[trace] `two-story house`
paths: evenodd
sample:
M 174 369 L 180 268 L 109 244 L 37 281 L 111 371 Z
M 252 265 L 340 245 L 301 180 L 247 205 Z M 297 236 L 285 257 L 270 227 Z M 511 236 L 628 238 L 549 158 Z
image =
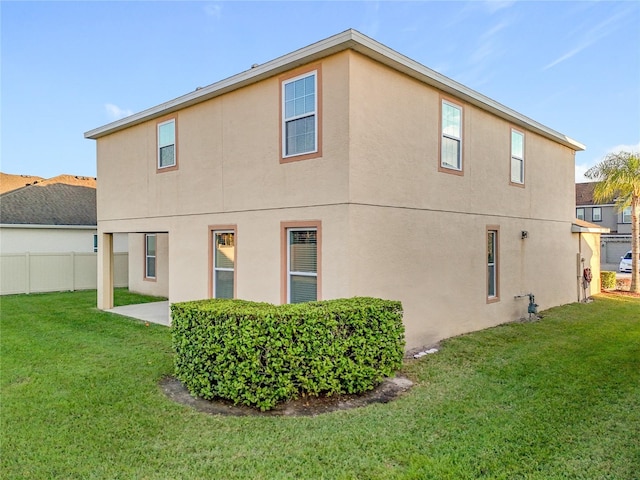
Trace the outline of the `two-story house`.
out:
M 589 182 L 585 183 L 575 183 L 575 190 L 576 218 L 596 224 L 609 229 L 610 233 L 602 235 L 601 242 L 601 259 L 603 263 L 617 264 L 625 253 L 631 249 L 631 206 L 619 211 L 613 200 L 608 203 L 597 203 L 594 199 L 593 192 L 597 182 Z
M 581 259 L 599 266 L 598 240 L 588 241 L 592 226 L 574 222 L 574 155 L 581 144 L 426 67 L 353 30 L 349 30 L 147 110 L 87 132 L 84 136 L 97 141 L 99 260 L 98 308 L 112 307 L 111 236 L 117 232 L 130 234 L 130 289 L 167 296 L 171 302 L 212 297 L 230 297 L 280 303 L 366 295 L 403 301 L 408 349 L 430 344 L 444 338 L 527 316 L 527 299 L 517 296 L 532 292 L 541 309 L 578 300 Z

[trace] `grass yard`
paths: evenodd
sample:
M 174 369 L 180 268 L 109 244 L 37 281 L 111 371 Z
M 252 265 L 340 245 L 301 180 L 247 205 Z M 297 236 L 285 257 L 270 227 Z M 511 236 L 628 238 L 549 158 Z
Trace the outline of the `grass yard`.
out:
M 394 402 L 311 417 L 228 417 L 207 415 L 170 401 L 159 391 L 158 380 L 173 373 L 170 332 L 166 327 L 151 325 L 95 310 L 95 291 L 1 297 L 0 303 L 1 479 L 428 479 L 640 479 L 640 298 L 601 296 L 592 304 L 576 304 L 547 310 L 542 321 L 506 325 L 444 341 L 440 353 L 405 362 L 403 373 L 417 382 L 413 389 Z M 143 301 L 139 296 L 117 290 L 117 304 Z

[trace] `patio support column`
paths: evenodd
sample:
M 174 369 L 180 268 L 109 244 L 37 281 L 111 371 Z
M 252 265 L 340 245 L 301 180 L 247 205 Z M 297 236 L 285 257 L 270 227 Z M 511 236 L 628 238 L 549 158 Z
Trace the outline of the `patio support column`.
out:
M 113 276 L 113 233 L 102 233 L 98 243 L 97 272 L 97 308 L 104 310 L 110 309 L 114 307 L 113 296 L 114 281 Z

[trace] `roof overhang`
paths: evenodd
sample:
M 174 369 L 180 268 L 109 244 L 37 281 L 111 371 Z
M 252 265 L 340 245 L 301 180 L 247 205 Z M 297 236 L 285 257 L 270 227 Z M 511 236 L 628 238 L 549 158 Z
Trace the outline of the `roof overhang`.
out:
M 521 114 L 427 67 L 354 30 L 350 29 L 283 56 L 177 98 L 122 119 L 86 132 L 84 136 L 89 139 L 97 139 L 124 129 L 159 117 L 277 75 L 297 67 L 349 49 L 360 53 L 396 70 L 500 117 L 510 122 L 546 137 L 575 151 L 585 150 L 584 145 Z
M 571 229 L 572 233 L 596 233 L 603 234 L 610 233 L 610 229 L 602 226 L 581 220 L 575 219 L 572 223 Z

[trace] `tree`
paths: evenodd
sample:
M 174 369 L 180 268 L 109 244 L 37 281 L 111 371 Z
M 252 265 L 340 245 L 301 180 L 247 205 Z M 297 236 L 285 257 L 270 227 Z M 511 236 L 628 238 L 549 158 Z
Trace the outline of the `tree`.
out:
M 640 274 L 638 269 L 640 257 L 640 227 L 639 223 L 640 205 L 640 156 L 638 152 L 622 151 L 607 155 L 604 160 L 588 170 L 584 175 L 588 178 L 597 181 L 594 191 L 594 200 L 599 203 L 614 200 L 617 208 L 620 211 L 630 206 L 632 223 L 632 265 L 631 292 L 640 293 Z

